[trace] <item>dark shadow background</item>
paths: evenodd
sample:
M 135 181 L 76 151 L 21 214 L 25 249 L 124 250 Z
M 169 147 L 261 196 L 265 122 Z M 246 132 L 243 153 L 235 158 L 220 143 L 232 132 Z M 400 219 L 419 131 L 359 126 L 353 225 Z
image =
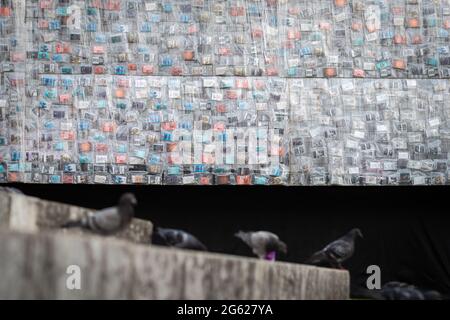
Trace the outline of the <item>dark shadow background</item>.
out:
M 360 227 L 365 238 L 358 241 L 355 256 L 344 265 L 350 270 L 353 286 L 365 286 L 367 277 L 366 267 L 373 264 L 380 265 L 383 283 L 394 280 L 404 281 L 425 288 L 438 290 L 446 295 L 450 295 L 450 216 L 449 212 L 450 188 L 444 187 L 303 187 L 175 186 L 61 185 L 8 184 L 32 196 L 93 208 L 101 208 L 115 204 L 122 192 L 135 192 L 139 202 L 137 217 L 151 220 L 155 225 L 183 229 L 194 234 L 213 252 L 252 256 L 250 250 L 232 235 L 239 230 L 269 230 L 279 235 L 288 245 L 288 255 L 279 259 L 281 260 L 300 263 L 332 240 L 338 238 L 354 227 Z

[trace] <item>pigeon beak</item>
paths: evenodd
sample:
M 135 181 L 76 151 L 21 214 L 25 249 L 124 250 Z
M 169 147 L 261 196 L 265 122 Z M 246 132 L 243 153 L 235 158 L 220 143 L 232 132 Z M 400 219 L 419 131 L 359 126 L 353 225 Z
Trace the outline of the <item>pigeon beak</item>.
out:
M 237 231 L 234 235 L 234 237 L 241 239 L 242 239 L 241 232 L 240 230 L 238 233 Z

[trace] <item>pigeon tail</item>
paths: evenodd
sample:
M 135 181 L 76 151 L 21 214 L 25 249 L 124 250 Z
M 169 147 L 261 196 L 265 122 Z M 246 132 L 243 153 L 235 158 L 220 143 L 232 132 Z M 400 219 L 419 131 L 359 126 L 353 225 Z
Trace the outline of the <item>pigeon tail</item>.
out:
M 208 251 L 208 249 L 204 244 L 199 241 L 198 240 L 197 246 L 197 250 L 202 251 Z
M 87 217 L 82 217 L 81 219 L 75 220 L 70 220 L 61 225 L 61 228 L 86 228 L 90 229 L 89 226 L 89 216 Z
M 328 258 L 324 251 L 320 251 L 315 253 L 304 263 L 310 264 L 314 264 L 321 263 L 328 261 Z
M 73 220 L 65 223 L 60 227 L 63 228 L 79 228 L 84 227 L 84 224 L 82 220 Z

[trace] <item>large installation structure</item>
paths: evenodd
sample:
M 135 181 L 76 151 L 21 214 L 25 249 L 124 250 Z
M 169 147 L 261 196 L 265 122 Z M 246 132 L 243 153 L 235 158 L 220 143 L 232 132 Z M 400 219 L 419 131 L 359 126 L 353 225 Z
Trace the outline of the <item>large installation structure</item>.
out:
M 447 184 L 450 129 L 450 0 L 353 1 L 349 0 L 238 0 L 228 1 L 206 0 L 87 0 L 1 0 L 0 15 L 0 182 L 138 184 L 374 185 Z

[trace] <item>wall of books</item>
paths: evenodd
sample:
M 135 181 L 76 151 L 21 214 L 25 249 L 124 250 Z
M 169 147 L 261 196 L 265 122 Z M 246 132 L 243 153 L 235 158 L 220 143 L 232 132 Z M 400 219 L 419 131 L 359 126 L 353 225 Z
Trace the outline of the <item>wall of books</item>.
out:
M 447 184 L 449 180 L 450 100 L 450 0 L 316 0 L 170 0 L 1 0 L 0 8 L 0 182 L 58 183 L 247 185 L 422 185 Z

